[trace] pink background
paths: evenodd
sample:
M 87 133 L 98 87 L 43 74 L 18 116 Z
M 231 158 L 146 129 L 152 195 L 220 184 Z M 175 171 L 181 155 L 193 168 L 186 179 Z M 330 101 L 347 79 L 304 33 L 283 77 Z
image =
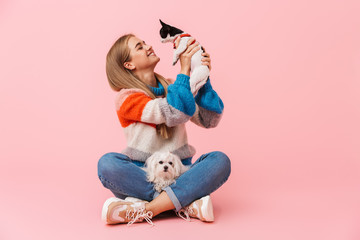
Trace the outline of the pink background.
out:
M 305 239 L 350 240 L 360 239 L 360 183 L 360 16 L 360 5 L 358 1 L 307 0 L 297 1 L 275 0 L 219 1 L 74 1 L 28 0 L 18 1 L 2 0 L 0 4 L 0 100 L 1 112 L 0 239 L 123 239 L 128 237 L 132 239 L 185 239 L 218 239 L 226 236 L 235 239 Z M 212 225 L 195 220 L 190 223 L 171 215 L 154 219 L 156 226 L 152 228 L 146 223 L 135 224 L 128 229 L 125 225 L 107 226 L 100 219 L 102 203 L 113 194 L 102 186 L 97 176 L 97 161 L 106 152 L 120 152 L 126 144 L 114 107 L 115 92 L 110 89 L 105 74 L 105 56 L 113 42 L 124 33 L 132 32 L 152 46 L 161 59 L 155 70 L 164 76 L 175 78 L 181 65 L 172 66 L 172 45 L 160 43 L 159 31 L 160 27 L 159 18 L 166 22 L 192 34 L 206 49 L 212 60 L 211 78 L 213 87 L 224 101 L 225 106 L 223 119 L 216 129 L 201 129 L 189 121 L 187 125 L 189 141 L 197 150 L 193 162 L 203 153 L 218 150 L 227 153 L 232 162 L 232 172 L 228 181 L 212 195 L 216 220 Z

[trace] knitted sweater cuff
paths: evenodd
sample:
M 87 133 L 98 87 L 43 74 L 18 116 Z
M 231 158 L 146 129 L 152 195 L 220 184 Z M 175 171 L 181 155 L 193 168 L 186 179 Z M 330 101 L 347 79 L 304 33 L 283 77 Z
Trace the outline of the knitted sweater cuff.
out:
M 190 77 L 187 75 L 180 73 L 177 75 L 176 82 L 175 80 L 174 84 L 179 85 L 181 85 L 185 87 L 190 90 L 191 89 L 190 86 Z

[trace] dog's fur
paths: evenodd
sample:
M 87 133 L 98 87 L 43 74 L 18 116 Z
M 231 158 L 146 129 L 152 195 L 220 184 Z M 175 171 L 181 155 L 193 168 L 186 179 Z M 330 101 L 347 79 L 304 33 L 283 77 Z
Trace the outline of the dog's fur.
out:
M 200 48 L 197 52 L 192 55 L 191 62 L 191 68 L 190 85 L 192 94 L 195 96 L 200 88 L 205 84 L 209 76 L 210 72 L 208 66 L 202 64 L 201 60 L 204 56 L 200 55 L 204 52 L 202 47 L 199 43 Z M 159 19 L 162 26 L 160 30 L 161 42 L 163 43 L 170 42 L 174 42 L 178 36 L 179 38 L 183 34 L 187 34 L 187 33 L 177 28 L 170 25 L 166 24 Z M 185 51 L 187 47 L 187 43 L 191 36 L 185 36 L 181 38 L 178 47 L 174 50 L 173 61 L 173 65 L 175 65 L 179 59 L 180 54 L 181 54 Z
M 143 169 L 147 174 L 147 180 L 154 183 L 154 189 L 159 192 L 165 187 L 170 185 L 176 181 L 175 179 L 179 177 L 182 174 L 189 169 L 189 166 L 183 165 L 180 158 L 176 155 L 169 152 L 155 152 L 146 160 L 145 165 Z

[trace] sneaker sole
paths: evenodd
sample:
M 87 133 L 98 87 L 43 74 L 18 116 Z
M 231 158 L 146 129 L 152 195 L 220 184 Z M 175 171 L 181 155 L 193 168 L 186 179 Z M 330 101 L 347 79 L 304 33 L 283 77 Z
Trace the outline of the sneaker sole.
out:
M 110 224 L 107 220 L 107 216 L 109 205 L 114 202 L 119 202 L 119 201 L 123 202 L 124 200 L 114 197 L 110 197 L 112 198 L 107 199 L 104 204 L 102 210 L 101 218 L 106 224 Z

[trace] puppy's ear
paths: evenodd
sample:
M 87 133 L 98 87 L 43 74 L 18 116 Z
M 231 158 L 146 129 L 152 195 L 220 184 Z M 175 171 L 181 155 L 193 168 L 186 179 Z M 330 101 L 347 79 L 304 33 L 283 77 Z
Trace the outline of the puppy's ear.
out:
M 147 172 L 147 180 L 150 182 L 154 182 L 155 180 L 155 172 L 154 171 L 151 171 Z
M 174 165 L 175 175 L 177 177 L 181 175 L 182 173 L 183 165 L 180 158 L 176 155 L 174 154 L 170 155 L 172 156 L 171 158 Z
M 151 156 L 147 158 L 143 167 L 146 171 L 149 167 L 150 162 L 152 157 L 152 154 Z
M 147 177 L 148 181 L 153 182 L 155 179 L 155 166 L 157 162 L 157 158 L 155 154 L 153 154 L 147 159 L 145 164 L 146 166 Z
M 179 177 L 181 174 L 181 166 L 178 161 L 174 159 L 173 161 L 173 165 L 174 169 L 175 178 Z

